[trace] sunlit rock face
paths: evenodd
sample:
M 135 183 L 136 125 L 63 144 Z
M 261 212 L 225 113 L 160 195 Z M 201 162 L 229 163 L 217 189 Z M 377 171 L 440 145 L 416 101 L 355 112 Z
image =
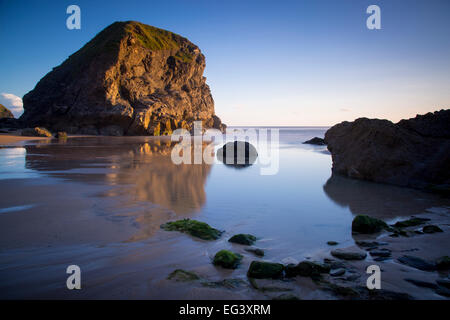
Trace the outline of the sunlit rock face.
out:
M 203 121 L 203 128 L 215 128 L 223 131 L 226 127 L 214 113 L 214 103 L 209 87 L 203 74 L 205 67 L 205 57 L 197 46 L 185 38 L 171 32 L 133 21 L 114 23 L 103 30 L 83 47 L 39 81 L 35 88 L 24 96 L 24 113 L 21 120 L 29 126 L 42 126 L 55 131 L 66 131 L 70 133 L 102 135 L 168 135 L 176 128 L 192 129 L 193 121 Z

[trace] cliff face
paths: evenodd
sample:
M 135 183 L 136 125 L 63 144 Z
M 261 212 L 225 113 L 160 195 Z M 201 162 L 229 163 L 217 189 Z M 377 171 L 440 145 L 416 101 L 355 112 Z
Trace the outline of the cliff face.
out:
M 450 190 L 450 110 L 442 110 L 411 119 L 403 120 L 396 124 L 386 120 L 360 118 L 352 122 L 343 122 L 332 127 L 325 133 L 325 139 L 333 161 L 333 172 L 353 178 L 430 190 L 446 193 Z
M 82 48 L 40 80 L 34 89 L 25 95 L 23 99 L 25 112 L 21 118 L 27 126 L 44 126 L 56 131 L 64 130 L 70 133 L 116 135 L 155 135 L 170 134 L 173 129 L 181 127 L 191 130 L 193 121 L 201 120 L 204 126 L 224 130 L 224 126 L 214 112 L 214 102 L 203 74 L 205 67 L 205 58 L 198 47 L 185 38 L 170 32 L 132 21 L 114 23 L 103 30 Z
M 14 116 L 10 110 L 2 105 L 1 103 L 0 105 L 0 119 L 3 118 L 14 118 Z

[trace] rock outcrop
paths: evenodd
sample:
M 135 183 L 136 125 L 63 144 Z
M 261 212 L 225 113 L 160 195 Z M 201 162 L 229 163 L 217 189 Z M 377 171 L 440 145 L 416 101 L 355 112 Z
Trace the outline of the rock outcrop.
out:
M 203 74 L 205 67 L 205 58 L 198 47 L 185 38 L 171 32 L 133 21 L 114 23 L 103 30 L 83 47 L 39 81 L 35 88 L 24 96 L 24 113 L 20 119 L 28 126 L 44 126 L 54 131 L 65 131 L 69 133 L 113 135 L 160 135 L 169 134 L 176 128 L 192 129 L 193 121 L 200 120 L 205 128 L 216 128 L 223 131 L 225 127 L 214 113 L 214 102 Z
M 14 116 L 10 110 L 1 104 L 0 105 L 0 119 L 3 118 L 14 118 Z
M 450 110 L 443 110 L 402 121 L 396 124 L 386 120 L 361 118 L 351 122 L 343 122 L 332 127 L 325 133 L 325 140 L 332 155 L 333 165 L 333 172 L 353 178 L 368 180 L 378 182 L 448 193 L 450 181 Z

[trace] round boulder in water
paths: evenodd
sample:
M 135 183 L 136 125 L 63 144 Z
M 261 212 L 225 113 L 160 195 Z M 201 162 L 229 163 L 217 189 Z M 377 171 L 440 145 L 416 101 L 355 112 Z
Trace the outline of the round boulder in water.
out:
M 226 165 L 238 167 L 244 167 L 252 165 L 256 160 L 258 156 L 257 150 L 253 145 L 248 142 L 244 141 L 233 141 L 225 144 L 222 148 L 218 149 L 217 154 L 217 158 Z

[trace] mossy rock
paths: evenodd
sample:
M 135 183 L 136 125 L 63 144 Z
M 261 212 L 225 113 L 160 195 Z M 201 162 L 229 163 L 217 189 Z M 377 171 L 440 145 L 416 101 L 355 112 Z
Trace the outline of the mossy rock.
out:
M 370 234 L 379 232 L 383 230 L 384 229 L 390 229 L 388 225 L 383 221 L 379 219 L 373 218 L 369 216 L 365 215 L 358 215 L 353 219 L 352 226 L 352 231 L 355 232 L 365 234 Z
M 177 231 L 189 234 L 189 235 L 205 240 L 216 240 L 220 237 L 223 232 L 211 227 L 206 223 L 194 220 L 188 219 L 183 219 L 177 221 L 169 222 L 165 224 L 161 225 L 161 228 L 167 231 Z
M 415 217 L 407 220 L 401 221 L 396 222 L 393 226 L 397 228 L 401 228 L 415 226 L 423 224 L 431 219 L 425 218 L 419 218 Z
M 192 272 L 181 269 L 176 269 L 176 270 L 169 274 L 168 278 L 167 279 L 181 282 L 185 282 L 199 280 L 200 278 L 198 275 Z
M 7 108 L 1 104 L 0 105 L 0 118 L 14 118 L 14 116 L 12 112 Z
M 257 238 L 254 236 L 250 234 L 237 234 L 233 236 L 227 241 L 234 243 L 236 243 L 244 245 L 251 245 L 255 242 Z
M 234 253 L 228 250 L 222 250 L 218 252 L 217 252 L 214 258 L 213 263 L 215 265 L 216 265 L 220 266 L 224 268 L 233 269 L 237 268 L 239 264 L 243 257 L 240 254 Z
M 422 230 L 425 233 L 432 233 L 443 232 L 443 230 L 437 226 L 433 225 L 426 225 L 428 226 L 424 226 Z
M 261 279 L 270 278 L 281 278 L 283 274 L 284 267 L 282 264 L 276 263 L 257 261 L 252 261 L 252 262 L 246 275 L 251 278 Z
M 52 137 L 52 134 L 47 129 L 40 127 L 37 127 L 33 128 L 27 128 L 22 130 L 21 135 L 24 136 L 44 137 Z

